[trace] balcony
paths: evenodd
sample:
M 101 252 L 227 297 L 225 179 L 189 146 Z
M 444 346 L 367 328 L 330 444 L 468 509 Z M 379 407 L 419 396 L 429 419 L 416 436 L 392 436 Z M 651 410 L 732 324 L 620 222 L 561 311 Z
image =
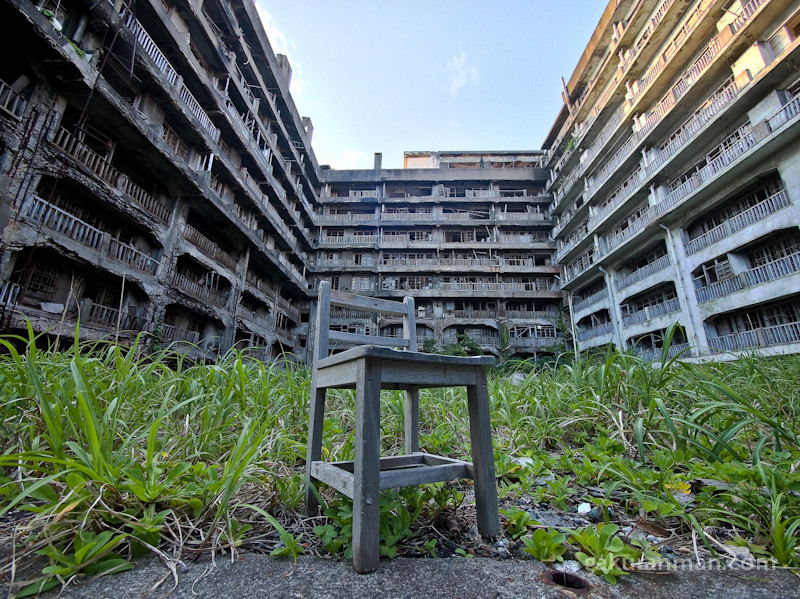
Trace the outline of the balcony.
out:
M 146 322 L 144 318 L 125 312 L 120 312 L 119 309 L 92 303 L 87 313 L 81 312 L 81 319 L 88 324 L 109 329 L 140 332 L 143 330 Z
M 44 227 L 66 236 L 87 247 L 95 250 L 99 249 L 105 235 L 104 232 L 88 224 L 67 212 L 34 195 L 34 197 L 26 214 L 26 218 L 38 223 Z
M 601 301 L 607 300 L 609 297 L 608 293 L 606 289 L 602 289 L 575 303 L 572 309 L 576 312 L 581 311 Z
M 646 361 L 652 362 L 662 360 L 663 352 L 662 348 L 639 348 L 638 346 L 634 346 L 633 350 L 639 357 Z M 667 358 L 670 359 L 677 357 L 679 355 L 682 357 L 690 357 L 692 354 L 688 343 L 671 344 L 667 351 Z
M 549 217 L 542 212 L 532 211 L 530 212 L 500 212 L 496 213 L 496 219 L 504 221 L 520 221 L 524 222 L 537 221 L 549 221 Z
M 199 344 L 200 338 L 200 333 L 196 331 L 191 331 L 179 328 L 175 326 L 166 324 L 161 324 L 161 336 L 164 341 L 176 343 L 183 342 L 195 345 Z
M 685 243 L 686 255 L 692 255 L 749 226 L 764 219 L 773 214 L 791 205 L 791 202 L 785 190 L 781 190 L 748 209 L 726 220 L 718 226 L 695 238 Z
M 695 136 L 697 132 L 701 129 L 734 100 L 745 86 L 747 82 L 731 78 L 713 94 L 709 97 L 701 108 L 672 135 L 670 141 L 660 149 L 659 154 L 650 160 L 645 169 L 647 176 L 651 175 L 659 169 L 662 165 L 691 139 Z
M 239 304 L 236 309 L 236 315 L 247 320 L 251 323 L 263 329 L 268 329 L 271 325 L 271 320 L 267 317 L 261 316 L 255 312 Z
M 406 221 L 410 220 L 419 221 L 431 220 L 436 218 L 431 212 L 384 212 L 380 214 L 380 220 L 389 221 Z M 369 217 L 374 220 L 374 216 Z
M 170 224 L 170 212 L 166 207 L 110 164 L 106 159 L 95 152 L 74 136 L 64 127 L 60 127 L 54 137 L 52 143 L 66 154 L 86 167 L 98 177 L 115 189 L 119 189 L 130 199 L 165 224 Z
M 86 167 L 98 177 L 115 188 L 121 172 L 114 167 L 103 157 L 96 153 L 63 127 L 60 126 L 53 139 L 53 144 L 64 152 L 69 156 Z
M 207 302 L 219 308 L 224 308 L 227 301 L 227 295 L 192 280 L 186 275 L 177 271 L 173 276 L 172 281 L 173 286 L 178 289 L 199 300 Z
M 109 243 L 108 253 L 112 258 L 148 275 L 155 275 L 160 263 L 160 262 L 127 244 L 122 243 L 116 239 L 111 239 Z
M 696 294 L 699 303 L 703 303 L 750 288 L 755 287 L 764 283 L 796 274 L 800 271 L 800 253 L 796 253 L 745 271 L 732 277 L 697 289 Z
M 375 220 L 375 214 L 373 213 L 364 214 L 356 213 L 337 214 L 325 213 L 320 214 L 316 214 L 316 219 L 319 221 L 354 222 L 366 222 Z
M 638 269 L 623 277 L 615 279 L 615 288 L 619 291 L 669 267 L 671 263 L 668 255 L 665 255 L 652 262 Z
M 760 327 L 752 330 L 740 332 L 709 339 L 709 346 L 716 352 L 725 352 L 781 345 L 800 342 L 800 322 L 792 322 L 768 327 Z
M 630 311 L 623 315 L 622 320 L 623 326 L 629 326 L 656 318 L 668 314 L 676 312 L 680 310 L 680 303 L 677 297 L 667 301 L 647 306 L 642 309 L 634 311 Z M 622 306 L 623 311 L 627 309 L 626 306 Z
M 228 267 L 231 271 L 236 272 L 236 260 L 229 254 L 224 251 L 215 243 L 203 235 L 190 225 L 186 225 L 183 234 L 184 238 L 198 248 L 202 253 L 216 261 Z
M 508 341 L 511 348 L 515 350 L 524 350 L 549 348 L 555 344 L 563 342 L 563 337 L 556 335 L 558 336 L 535 336 L 531 337 L 519 336 L 510 336 Z
M 497 317 L 497 310 L 482 310 L 477 309 L 473 310 L 452 310 L 445 312 L 443 316 L 446 318 L 479 319 L 493 319 Z
M 645 228 L 651 221 L 649 212 L 643 212 L 636 220 L 629 222 L 627 228 L 623 229 L 604 241 L 599 248 L 598 257 L 601 257 L 609 253 L 629 238 Z
M 211 120 L 195 98 L 187 88 L 181 78 L 144 28 L 123 3 L 120 13 L 120 16 L 125 25 L 129 28 L 136 38 L 140 46 L 153 62 L 157 70 L 164 74 L 170 85 L 177 88 L 178 95 L 190 112 L 197 120 L 202 128 L 208 132 L 214 141 L 219 141 L 220 131 L 213 124 Z
M 1 109 L 17 119 L 21 118 L 25 109 L 27 102 L 8 85 L 4 81 L 0 80 L 0 109 Z
M 608 322 L 601 325 L 578 331 L 577 337 L 579 341 L 585 341 L 597 337 L 613 333 L 613 322 Z
M 561 316 L 560 312 L 554 311 L 524 310 L 506 310 L 504 315 L 508 318 L 513 319 L 529 319 L 544 320 L 550 322 L 557 321 Z
M 21 286 L 15 283 L 8 281 L 2 281 L 0 284 L 0 305 L 7 306 L 12 306 L 16 304 L 21 288 Z

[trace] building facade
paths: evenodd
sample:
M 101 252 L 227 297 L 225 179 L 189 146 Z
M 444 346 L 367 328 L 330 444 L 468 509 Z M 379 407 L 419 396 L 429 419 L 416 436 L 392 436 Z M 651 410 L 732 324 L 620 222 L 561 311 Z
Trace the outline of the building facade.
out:
M 300 346 L 296 333 L 310 288 L 308 267 L 319 170 L 310 148 L 311 122 L 300 118 L 287 90 L 291 74 L 285 57 L 273 55 L 252 3 L 221 0 L 199 2 L 141 1 L 129 6 L 123 0 L 88 2 L 81 0 L 3 0 L 0 16 L 11 30 L 24 32 L 24 55 L 20 55 L 19 36 L 5 36 L 3 52 L 20 60 L 3 60 L 0 75 L 0 140 L 3 243 L 0 258 L 0 305 L 3 331 L 21 331 L 29 320 L 35 332 L 72 338 L 78 320 L 81 339 L 114 338 L 127 342 L 144 330 L 155 347 L 177 342 L 201 359 L 210 359 L 233 345 L 265 359 Z
M 800 0 L 611 0 L 564 91 L 564 105 L 540 151 L 456 152 L 406 152 L 404 169 L 382 169 L 379 154 L 374 169 L 340 171 L 318 166 L 311 147 L 312 123 L 298 114 L 289 92 L 291 69 L 285 57 L 273 53 L 251 0 L 59 0 L 1 0 L 0 16 L 17 35 L 0 41 L 7 56 L 25 55 L 0 63 L 0 331 L 21 332 L 30 323 L 35 333 L 71 339 L 78 324 L 80 339 L 112 338 L 129 344 L 143 330 L 151 349 L 175 343 L 197 359 L 211 359 L 233 346 L 265 360 L 285 353 L 306 354 L 317 282 L 367 295 L 417 298 L 419 347 L 443 347 L 467 333 L 488 354 L 528 357 L 563 350 L 569 329 L 582 349 L 611 344 L 655 357 L 671 322 L 683 325 L 671 351 L 715 358 L 751 346 L 773 351 L 800 351 L 800 75 Z M 370 321 L 356 311 L 341 311 L 333 322 L 343 329 L 391 336 L 400 323 Z
M 386 297 L 414 296 L 416 301 L 418 347 L 443 348 L 465 333 L 487 353 L 526 357 L 558 351 L 563 343 L 561 323 L 562 298 L 558 267 L 554 264 L 549 211 L 552 199 L 544 190 L 548 173 L 542 166 L 543 152 L 406 152 L 404 169 L 382 170 L 378 154 L 374 170 L 322 171 L 321 211 L 318 217 L 315 276 L 330 280 L 333 288 Z M 390 335 L 401 334 L 401 322 L 369 322 L 343 312 L 333 324 L 354 332 Z
M 800 351 L 800 128 L 800 49 L 800 2 L 783 0 L 611 1 L 564 92 L 565 104 L 545 143 L 552 176 L 547 190 L 553 193 L 554 239 L 580 347 L 588 348 L 612 343 L 650 357 L 660 356 L 665 329 L 674 321 L 683 325 L 669 352 L 715 357 L 754 347 L 773 352 Z

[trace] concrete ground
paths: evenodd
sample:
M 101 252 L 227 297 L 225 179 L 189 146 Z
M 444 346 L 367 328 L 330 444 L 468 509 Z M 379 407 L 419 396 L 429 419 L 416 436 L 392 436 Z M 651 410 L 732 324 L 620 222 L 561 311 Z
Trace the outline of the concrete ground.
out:
M 800 598 L 800 576 L 787 570 L 688 570 L 672 573 L 636 573 L 622 577 L 615 587 L 583 570 L 575 573 L 577 580 L 558 572 L 559 585 L 553 581 L 553 570 L 536 560 L 503 560 L 484 558 L 419 559 L 403 558 L 382 562 L 378 571 L 364 575 L 357 574 L 348 561 L 303 557 L 293 566 L 291 560 L 281 560 L 254 553 L 243 553 L 232 564 L 229 557 L 219 557 L 214 564 L 207 557 L 177 567 L 177 586 L 170 571 L 155 557 L 138 561 L 134 570 L 69 586 L 60 593 L 51 590 L 45 597 L 69 599 L 223 599 L 265 597 L 272 599 L 322 599 L 423 598 L 427 599 L 574 598 L 635 598 L 671 599 L 723 597 L 727 599 L 757 599 Z

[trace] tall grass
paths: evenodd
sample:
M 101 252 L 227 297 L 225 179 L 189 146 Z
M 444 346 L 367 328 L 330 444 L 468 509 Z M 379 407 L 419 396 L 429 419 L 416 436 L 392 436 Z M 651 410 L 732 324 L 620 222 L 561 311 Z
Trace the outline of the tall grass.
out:
M 47 586 L 76 574 L 119 569 L 121 561 L 150 550 L 171 556 L 257 545 L 275 530 L 260 513 L 276 515 L 285 524 L 295 518 L 302 496 L 309 385 L 309 371 L 293 364 L 264 364 L 232 351 L 214 365 L 195 364 L 169 349 L 141 358 L 138 345 L 127 348 L 104 342 L 80 344 L 65 352 L 37 349 L 37 339 L 31 330 L 26 338 L 0 337 L 0 516 L 19 509 L 35 515 L 15 531 L 20 556 L 45 555 L 51 564 L 66 559 L 58 573 L 15 582 Z M 627 493 L 624 510 L 639 509 L 638 515 L 681 517 L 681 526 L 703 530 L 703 521 L 743 528 L 750 517 L 752 537 L 775 547 L 784 563 L 796 563 L 796 544 L 789 538 L 797 532 L 800 449 L 800 356 L 767 359 L 752 355 L 727 364 L 690 364 L 666 357 L 653 364 L 619 350 L 588 360 L 538 365 L 519 363 L 489 377 L 498 476 L 503 476 L 514 456 L 534 456 L 562 475 L 540 494 L 563 504 L 583 497 L 567 486 Z M 470 455 L 465 390 L 436 388 L 421 392 L 422 450 L 454 456 Z M 353 456 L 353 392 L 335 390 L 327 398 L 324 457 L 347 460 Z M 714 480 L 770 490 L 736 502 L 735 491 L 697 496 L 699 508 L 693 515 L 675 502 L 675 484 Z M 402 447 L 403 396 L 388 391 L 383 400 L 382 441 L 385 452 Z M 85 563 L 74 559 L 77 554 L 93 556 Z M 721 520 L 724 510 L 741 515 Z M 0 575 L 13 572 L 7 562 Z M 766 484 L 761 472 L 773 473 Z

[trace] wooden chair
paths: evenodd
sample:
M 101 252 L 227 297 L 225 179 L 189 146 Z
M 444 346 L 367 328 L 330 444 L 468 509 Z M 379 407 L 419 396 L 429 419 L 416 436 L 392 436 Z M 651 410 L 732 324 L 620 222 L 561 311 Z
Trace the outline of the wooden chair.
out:
M 309 517 L 318 514 L 318 501 L 311 487 L 314 481 L 324 482 L 353 499 L 353 566 L 359 573 L 377 570 L 379 558 L 379 503 L 381 490 L 465 478 L 474 479 L 478 530 L 482 536 L 496 536 L 500 529 L 492 447 L 486 367 L 494 362 L 493 356 L 459 357 L 417 353 L 414 299 L 408 296 L 401 302 L 361 296 L 331 290 L 329 282 L 321 282 L 319 289 L 315 335 L 307 453 L 305 507 Z M 466 386 L 473 463 L 419 452 L 419 388 Z M 356 388 L 355 460 L 350 462 L 322 462 L 321 454 L 326 390 L 333 388 Z M 403 337 L 385 337 L 342 332 L 330 329 L 330 309 L 332 305 L 402 317 Z M 380 458 L 380 393 L 382 389 L 405 391 L 405 455 Z M 329 350 L 343 344 L 358 346 L 329 356 Z

